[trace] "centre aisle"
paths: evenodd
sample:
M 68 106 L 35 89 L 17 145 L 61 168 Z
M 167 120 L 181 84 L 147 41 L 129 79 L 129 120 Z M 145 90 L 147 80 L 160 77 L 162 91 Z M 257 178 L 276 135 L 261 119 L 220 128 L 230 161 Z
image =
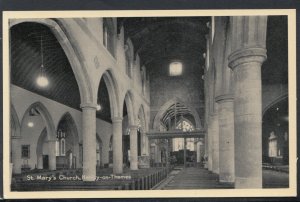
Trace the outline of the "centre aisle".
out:
M 186 168 L 180 167 L 175 167 L 173 171 L 169 174 L 168 178 L 154 188 L 152 189 L 161 190 L 182 189 L 216 189 L 233 188 L 232 184 L 218 182 L 218 175 L 214 174 L 203 168 L 191 167 Z

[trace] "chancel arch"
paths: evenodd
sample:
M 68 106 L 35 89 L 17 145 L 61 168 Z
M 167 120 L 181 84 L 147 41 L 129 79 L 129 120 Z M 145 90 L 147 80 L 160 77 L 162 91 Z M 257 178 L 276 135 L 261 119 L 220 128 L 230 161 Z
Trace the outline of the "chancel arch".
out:
M 202 127 L 201 120 L 198 114 L 198 113 L 194 107 L 190 106 L 186 103 L 182 101 L 178 98 L 173 98 L 165 103 L 159 110 L 155 116 L 153 124 L 153 129 L 155 130 L 159 130 L 160 126 L 162 123 L 163 120 L 165 122 L 162 124 L 166 125 L 167 122 L 167 118 L 166 113 L 168 113 L 168 109 L 171 113 L 172 117 L 175 117 L 175 105 L 180 107 L 182 108 L 182 112 L 178 111 L 178 114 L 176 111 L 176 115 L 184 114 L 191 114 L 195 122 L 195 125 L 196 129 L 201 129 Z M 165 119 L 161 119 L 165 116 Z

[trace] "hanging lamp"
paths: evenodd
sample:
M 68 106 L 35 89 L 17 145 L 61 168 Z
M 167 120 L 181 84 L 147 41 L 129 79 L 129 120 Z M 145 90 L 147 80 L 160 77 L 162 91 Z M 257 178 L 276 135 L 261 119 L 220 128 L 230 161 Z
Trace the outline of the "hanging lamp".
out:
M 46 77 L 45 72 L 44 61 L 43 52 L 43 48 L 42 33 L 41 35 L 41 62 L 40 71 L 39 75 L 36 80 L 37 85 L 43 88 L 47 87 L 49 84 L 48 78 Z

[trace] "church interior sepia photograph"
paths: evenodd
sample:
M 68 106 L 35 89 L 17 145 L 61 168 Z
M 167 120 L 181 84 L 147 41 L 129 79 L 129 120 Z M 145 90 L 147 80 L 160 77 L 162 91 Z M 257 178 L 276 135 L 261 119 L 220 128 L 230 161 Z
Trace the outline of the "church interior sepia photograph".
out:
M 296 125 L 290 126 L 296 123 L 295 56 L 291 57 L 295 48 L 295 11 L 265 12 L 260 11 L 244 14 L 233 11 L 225 12 L 193 10 L 188 12 L 145 11 L 145 14 L 124 11 L 119 14 L 97 11 L 72 14 L 72 12 L 33 12 L 22 15 L 12 11 L 3 13 L 4 61 L 5 78 L 4 85 L 7 89 L 6 111 L 4 139 L 4 169 L 7 195 L 13 198 L 19 194 L 29 197 L 41 193 L 56 195 L 53 191 L 66 192 L 73 197 L 91 190 L 95 197 L 107 192 L 112 198 L 115 193 L 125 193 L 130 190 L 129 196 L 150 196 L 158 193 L 171 195 L 192 193 L 199 197 L 202 192 L 214 197 L 213 191 L 239 195 L 239 190 L 245 191 L 245 197 L 252 194 L 271 195 L 295 195 L 296 179 Z

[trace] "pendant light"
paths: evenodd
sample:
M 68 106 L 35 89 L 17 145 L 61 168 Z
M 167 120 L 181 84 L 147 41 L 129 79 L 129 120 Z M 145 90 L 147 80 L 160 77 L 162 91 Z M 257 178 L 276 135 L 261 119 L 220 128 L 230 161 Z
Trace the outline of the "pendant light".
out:
M 45 72 L 44 62 L 43 51 L 43 47 L 42 34 L 41 37 L 41 60 L 40 73 L 36 80 L 37 85 L 43 88 L 47 87 L 49 84 L 48 78 L 46 77 Z

